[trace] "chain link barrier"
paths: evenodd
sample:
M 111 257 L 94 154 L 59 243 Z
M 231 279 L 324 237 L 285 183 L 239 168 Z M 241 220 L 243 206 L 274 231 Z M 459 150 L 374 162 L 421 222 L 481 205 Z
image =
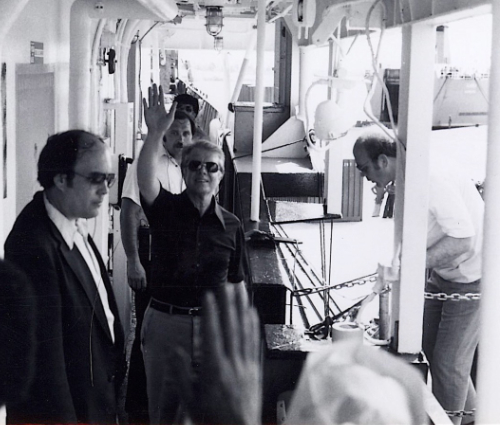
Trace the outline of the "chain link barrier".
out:
M 424 299 L 431 299 L 441 301 L 449 301 L 447 300 L 456 301 L 476 301 L 481 299 L 481 293 L 471 293 L 461 294 L 455 293 L 451 294 L 441 293 L 434 293 L 424 292 Z
M 361 285 L 365 285 L 367 283 L 375 283 L 377 279 L 377 273 L 370 275 L 357 279 L 334 285 L 315 287 L 317 288 L 306 288 L 295 290 L 293 293 L 294 296 L 303 296 L 312 294 L 332 289 L 337 290 L 345 288 L 351 288 L 355 286 Z
M 457 417 L 461 418 L 465 416 L 475 416 L 476 409 L 471 409 L 473 410 L 467 410 L 451 411 L 445 410 L 446 414 L 451 417 Z
M 334 285 L 324 286 L 316 288 L 305 288 L 294 291 L 294 296 L 302 296 L 320 292 L 331 289 L 338 290 L 338 289 L 349 288 L 360 285 L 364 285 L 368 283 L 373 283 L 377 281 L 378 274 L 376 273 L 361 278 Z M 424 299 L 432 299 L 440 301 L 477 301 L 481 299 L 481 293 L 468 293 L 464 294 L 452 293 L 454 294 L 424 292 Z M 462 418 L 465 416 L 475 416 L 476 409 L 464 410 L 451 411 L 445 410 L 446 414 L 450 417 L 455 417 Z M 385 292 L 391 289 L 387 286 L 384 291 Z
M 361 278 L 334 285 L 324 286 L 313 288 L 306 288 L 295 290 L 293 294 L 295 296 L 303 296 L 325 291 L 330 289 L 337 290 L 348 288 L 369 283 L 375 283 L 379 274 L 375 273 Z M 477 301 L 481 299 L 481 293 L 468 293 L 464 294 L 452 293 L 454 294 L 424 292 L 424 298 L 429 300 L 448 301 L 448 300 L 455 301 Z

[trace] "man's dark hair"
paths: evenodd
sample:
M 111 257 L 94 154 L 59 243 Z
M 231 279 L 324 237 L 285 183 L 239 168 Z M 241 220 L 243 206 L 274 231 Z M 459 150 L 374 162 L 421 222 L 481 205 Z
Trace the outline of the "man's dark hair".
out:
M 74 176 L 74 167 L 79 157 L 86 151 L 90 150 L 98 143 L 105 143 L 100 137 L 92 133 L 82 130 L 71 130 L 55 134 L 49 137 L 46 144 L 42 150 L 38 162 L 38 180 L 44 189 L 48 189 L 54 185 L 54 177 L 59 174 L 65 174 L 70 181 Z
M 189 121 L 192 135 L 194 136 L 194 135 L 196 131 L 196 125 L 193 119 L 186 113 L 182 111 L 178 110 L 176 110 L 174 118 L 174 120 L 187 120 Z
M 224 171 L 225 156 L 222 149 L 218 146 L 208 141 L 204 140 L 199 140 L 185 147 L 182 152 L 182 158 L 181 167 L 183 168 L 187 167 L 188 162 L 190 156 L 193 151 L 198 150 L 214 153 L 218 155 L 220 160 L 219 165 L 223 173 Z
M 193 111 L 194 109 L 195 116 L 197 116 L 199 112 L 199 105 L 198 101 L 195 97 L 185 93 L 176 96 L 174 99 L 178 104 L 187 104 L 193 106 Z
M 357 139 L 356 144 L 362 145 L 365 151 L 366 151 L 367 155 L 372 161 L 376 161 L 381 154 L 391 157 L 395 158 L 397 155 L 397 147 L 395 142 L 391 140 L 386 136 L 382 134 L 378 133 L 368 133 L 362 135 Z

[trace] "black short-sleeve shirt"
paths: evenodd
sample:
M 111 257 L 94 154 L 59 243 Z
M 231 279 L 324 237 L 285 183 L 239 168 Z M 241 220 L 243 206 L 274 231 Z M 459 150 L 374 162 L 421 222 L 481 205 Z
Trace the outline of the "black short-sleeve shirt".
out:
M 151 279 L 149 286 L 152 297 L 160 301 L 183 307 L 200 307 L 203 294 L 206 290 L 219 287 L 226 282 L 238 283 L 244 279 L 244 236 L 240 221 L 237 217 L 223 208 L 213 199 L 209 208 L 202 217 L 185 192 L 178 194 L 173 194 L 162 189 L 151 207 L 142 203 L 151 228 L 152 239 L 151 252 Z

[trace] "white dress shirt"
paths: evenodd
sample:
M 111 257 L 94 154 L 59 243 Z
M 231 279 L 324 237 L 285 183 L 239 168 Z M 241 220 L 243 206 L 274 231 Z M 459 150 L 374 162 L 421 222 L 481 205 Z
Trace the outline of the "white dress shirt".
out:
M 88 241 L 87 219 L 70 220 L 67 218 L 49 202 L 44 193 L 44 203 L 49 217 L 59 231 L 70 250 L 74 249 L 75 244 L 92 274 L 107 320 L 113 342 L 115 341 L 114 328 L 114 324 L 115 318 L 109 306 L 108 294 L 102 278 L 98 261 L 94 252 Z

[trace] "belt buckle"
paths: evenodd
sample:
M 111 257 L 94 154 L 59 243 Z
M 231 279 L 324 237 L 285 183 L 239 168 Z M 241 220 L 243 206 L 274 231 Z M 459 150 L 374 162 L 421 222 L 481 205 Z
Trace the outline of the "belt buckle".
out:
M 198 313 L 201 309 L 196 307 L 195 308 L 191 308 L 188 310 L 188 314 L 191 315 L 197 315 Z

